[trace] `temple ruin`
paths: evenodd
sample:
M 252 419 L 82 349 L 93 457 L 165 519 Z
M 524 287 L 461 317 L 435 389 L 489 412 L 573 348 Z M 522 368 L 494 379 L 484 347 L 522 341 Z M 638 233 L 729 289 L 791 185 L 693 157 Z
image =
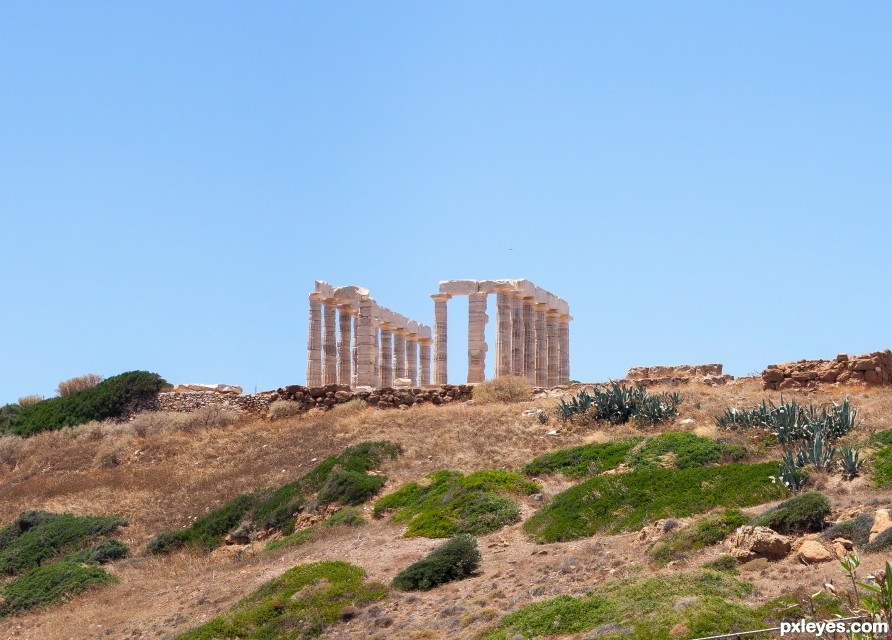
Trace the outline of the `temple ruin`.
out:
M 487 305 L 487 295 L 496 294 L 495 377 L 514 375 L 526 377 L 532 386 L 552 387 L 569 382 L 569 307 L 566 301 L 524 279 L 513 280 L 456 280 L 440 282 L 438 292 L 433 294 L 435 326 L 433 342 L 429 327 L 379 305 L 365 288 L 356 286 L 336 287 L 318 280 L 310 297 L 306 386 L 315 387 L 334 384 L 352 387 L 391 387 L 398 381 L 412 386 L 447 385 L 447 301 L 456 295 L 469 296 L 468 351 L 468 384 L 485 381 Z M 431 381 L 431 343 L 434 347 L 434 375 Z

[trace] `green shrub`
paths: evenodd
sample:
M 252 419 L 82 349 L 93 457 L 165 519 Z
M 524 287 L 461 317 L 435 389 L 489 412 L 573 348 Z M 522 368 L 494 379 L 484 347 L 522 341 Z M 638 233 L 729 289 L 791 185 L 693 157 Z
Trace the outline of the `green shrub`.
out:
M 125 523 L 122 518 L 111 516 L 75 516 L 68 514 L 53 514 L 45 512 L 33 511 L 23 513 L 11 523 L 0 530 L 0 573 L 14 575 L 41 565 L 45 562 L 75 551 L 86 544 L 113 532 Z
M 21 405 L 13 403 L 14 404 L 7 404 L 0 407 L 0 434 L 13 433 L 15 426 L 18 422 L 22 409 Z
M 670 517 L 685 517 L 720 507 L 745 507 L 769 501 L 788 495 L 785 487 L 771 482 L 770 475 L 776 468 L 775 463 L 748 464 L 733 463 L 725 465 L 684 469 L 649 468 L 613 476 L 598 476 L 585 481 L 557 495 L 525 523 L 524 528 L 539 542 L 563 541 L 588 536 L 601 531 L 613 533 L 636 530 L 649 521 Z
M 627 456 L 629 452 L 644 438 L 638 437 L 628 437 L 600 444 L 589 444 L 556 451 L 541 455 L 525 466 L 524 473 L 531 476 L 537 476 L 560 472 L 571 478 L 580 478 L 616 468 Z
M 740 526 L 748 522 L 749 518 L 736 509 L 729 509 L 719 514 L 707 516 L 679 530 L 673 531 L 659 541 L 648 551 L 648 555 L 659 563 L 664 564 L 670 561 L 684 558 L 693 551 L 699 550 L 718 543 Z
M 346 526 L 354 527 L 364 524 L 365 520 L 359 511 L 352 507 L 344 507 L 336 512 L 324 522 L 325 527 Z
M 482 559 L 475 538 L 468 534 L 459 534 L 435 549 L 424 558 L 414 563 L 399 573 L 393 580 L 393 587 L 405 591 L 428 590 L 445 583 L 465 578 L 472 574 L 478 567 Z
M 127 545 L 117 540 L 111 539 L 106 539 L 93 546 L 89 553 L 88 562 L 92 563 L 103 564 L 127 557 L 129 552 Z
M 157 374 L 141 371 L 132 371 L 106 379 L 92 388 L 63 397 L 51 398 L 23 408 L 19 416 L 8 425 L 7 432 L 23 436 L 28 436 L 41 431 L 56 430 L 68 426 L 74 426 L 94 420 L 99 421 L 122 416 L 129 406 L 151 398 L 167 383 Z
M 466 476 L 459 472 L 444 470 L 430 475 L 430 484 L 424 487 L 417 483 L 407 484 L 396 492 L 379 499 L 375 504 L 374 513 L 378 517 L 388 510 L 395 510 L 393 522 L 409 524 L 405 536 L 446 537 L 461 533 L 483 535 L 518 521 L 520 517 L 519 507 L 514 501 L 500 494 L 530 494 L 540 490 L 539 486 L 525 479 L 517 473 L 498 470 L 479 471 Z
M 387 588 L 380 584 L 366 582 L 364 570 L 347 563 L 328 561 L 296 566 L 264 585 L 238 603 L 228 612 L 199 627 L 178 636 L 179 640 L 249 639 L 304 638 L 319 635 L 327 627 L 337 622 L 342 611 L 347 607 L 362 608 L 387 596 Z
M 889 528 L 877 535 L 874 540 L 864 545 L 864 550 L 869 553 L 872 553 L 886 550 L 892 547 L 892 528 Z
M 477 384 L 473 387 L 472 396 L 475 402 L 482 404 L 501 402 L 506 403 L 512 403 L 530 400 L 531 388 L 526 378 L 521 376 L 508 375 L 494 378 L 493 380 Z
M 892 446 L 887 446 L 875 452 L 871 455 L 871 460 L 873 481 L 876 486 L 881 487 L 892 486 Z
M 766 526 L 780 533 L 818 531 L 823 528 L 824 522 L 831 512 L 831 506 L 829 500 L 822 494 L 818 492 L 809 492 L 794 497 L 782 503 L 753 520 L 752 524 L 758 526 Z
M 526 606 L 511 613 L 502 619 L 497 630 L 487 636 L 489 640 L 508 640 L 516 638 L 562 637 L 592 631 L 587 637 L 669 640 L 676 637 L 702 637 L 742 629 L 755 629 L 770 626 L 767 622 L 774 621 L 760 611 L 749 606 L 746 601 L 754 589 L 751 585 L 728 574 L 711 571 L 617 580 L 595 585 L 586 596 L 578 598 L 565 595 Z M 688 631 L 684 636 L 670 635 L 671 630 L 683 625 Z
M 883 446 L 884 447 L 888 446 L 892 446 L 892 429 L 888 429 L 874 433 L 871 437 L 870 441 L 874 444 Z
M 272 552 L 283 548 L 290 547 L 299 546 L 306 543 L 315 538 L 318 532 L 318 528 L 311 526 L 294 532 L 283 538 L 276 539 L 269 542 L 264 550 L 266 552 Z
M 727 572 L 736 575 L 738 572 L 737 568 L 738 564 L 738 560 L 734 556 L 728 555 L 722 555 L 715 559 L 706 563 L 704 563 L 703 568 L 722 572 Z
M 831 540 L 841 537 L 850 540 L 857 546 L 862 547 L 868 544 L 870 532 L 873 526 L 874 518 L 871 514 L 864 513 L 859 515 L 855 518 L 838 523 L 830 527 L 824 532 L 824 536 Z
M 673 432 L 660 434 L 648 439 L 641 448 L 630 457 L 629 463 L 632 468 L 639 469 L 661 466 L 671 466 L 681 469 L 685 469 L 714 463 L 720 461 L 723 455 L 723 450 L 720 444 L 708 438 L 685 432 Z
M 37 567 L 5 584 L 2 589 L 3 600 L 0 606 L 0 615 L 7 615 L 20 612 L 34 607 L 53 603 L 64 597 L 84 590 L 93 585 L 109 582 L 113 578 L 100 567 L 82 565 L 64 561 Z
M 378 467 L 386 457 L 395 458 L 399 452 L 399 447 L 388 441 L 377 442 L 365 442 L 348 448 L 338 454 L 329 457 L 299 479 L 275 489 L 267 489 L 239 496 L 197 520 L 187 529 L 161 533 L 149 543 L 148 551 L 155 554 L 166 553 L 185 546 L 195 546 L 212 549 L 219 545 L 223 538 L 237 527 L 244 525 L 251 529 L 278 529 L 287 535 L 293 532 L 294 516 L 310 497 L 318 492 L 317 500 L 321 504 L 335 503 L 358 504 L 377 492 L 386 480 L 384 476 L 367 474 Z

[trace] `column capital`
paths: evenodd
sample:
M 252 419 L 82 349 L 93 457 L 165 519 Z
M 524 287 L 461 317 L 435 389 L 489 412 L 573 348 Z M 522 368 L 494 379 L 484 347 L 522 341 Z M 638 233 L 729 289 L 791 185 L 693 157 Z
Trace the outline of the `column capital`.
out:
M 313 292 L 308 295 L 309 300 L 312 302 L 320 302 L 324 299 L 322 294 L 317 292 Z
M 546 313 L 547 316 L 552 317 L 556 317 L 560 315 L 559 311 L 557 309 L 549 308 Z
M 573 317 L 568 314 L 560 314 L 558 320 L 559 318 L 559 321 L 564 323 L 568 323 L 573 320 Z
M 530 295 L 524 292 L 521 296 L 524 305 L 528 305 L 532 306 L 536 304 L 535 301 L 535 297 Z
M 406 329 L 402 327 L 395 326 L 393 330 L 394 333 L 400 335 L 405 335 L 408 333 L 407 329 Z
M 379 323 L 378 327 L 382 330 L 388 330 L 392 331 L 394 329 L 394 325 L 388 321 L 379 322 Z
M 431 294 L 431 298 L 436 302 L 446 302 L 452 297 L 451 294 L 442 293 Z
M 549 308 L 548 307 L 547 303 L 541 302 L 536 302 L 534 305 L 537 311 L 545 311 Z
M 338 309 L 351 315 L 355 315 L 356 311 L 353 307 L 351 303 L 342 303 L 338 305 Z
M 416 333 L 407 331 L 406 336 L 406 340 L 409 341 L 420 342 L 419 336 Z
M 420 345 L 431 345 L 433 341 L 432 340 L 431 338 L 423 337 L 419 337 L 418 336 L 417 341 Z

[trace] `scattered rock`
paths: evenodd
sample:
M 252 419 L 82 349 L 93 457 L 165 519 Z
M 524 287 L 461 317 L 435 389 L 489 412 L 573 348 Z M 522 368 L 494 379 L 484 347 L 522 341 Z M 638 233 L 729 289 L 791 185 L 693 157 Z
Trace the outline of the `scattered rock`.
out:
M 821 543 L 816 540 L 805 540 L 801 545 L 797 553 L 797 557 L 802 561 L 808 564 L 816 564 L 833 560 L 834 555 L 824 547 Z
M 871 528 L 869 535 L 869 542 L 873 542 L 876 537 L 881 533 L 892 526 L 892 517 L 891 519 L 889 509 L 878 509 L 875 513 L 873 526 Z
M 773 559 L 779 559 L 785 557 L 791 550 L 791 540 L 786 536 L 779 534 L 767 527 L 745 525 L 740 527 L 732 534 L 727 543 L 728 553 L 740 562 L 747 562 L 759 557 Z

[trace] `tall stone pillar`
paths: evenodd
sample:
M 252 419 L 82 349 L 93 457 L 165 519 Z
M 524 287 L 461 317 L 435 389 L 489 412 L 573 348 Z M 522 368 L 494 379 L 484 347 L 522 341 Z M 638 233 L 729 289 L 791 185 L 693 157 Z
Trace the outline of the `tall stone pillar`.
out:
M 536 381 L 535 368 L 536 355 L 535 342 L 534 311 L 534 298 L 531 296 L 525 296 L 522 301 L 523 305 L 522 317 L 523 319 L 523 352 L 524 356 L 523 367 L 524 374 L 527 380 L 530 385 L 535 385 Z
M 358 384 L 358 377 L 357 370 L 359 357 L 358 350 L 358 332 L 359 328 L 358 313 L 355 311 L 352 322 L 354 338 L 352 348 L 352 364 L 351 387 L 356 387 Z
M 393 364 L 393 378 L 405 378 L 407 365 L 406 358 L 406 330 L 398 327 L 393 332 L 393 355 L 394 359 Z
M 510 287 L 497 287 L 496 344 L 495 378 L 511 374 L 511 318 Z
M 485 329 L 488 318 L 486 314 L 487 300 L 487 294 L 482 292 L 469 294 L 468 355 L 468 383 L 474 383 L 485 382 L 485 361 L 487 349 L 485 338 Z
M 524 352 L 523 304 L 523 294 L 520 292 L 513 292 L 510 299 L 511 305 L 511 336 L 512 352 L 511 359 L 511 375 L 518 376 L 523 376 Z
M 548 309 L 546 316 L 547 348 L 547 386 L 551 388 L 559 385 L 559 354 L 558 331 L 558 311 L 554 309 Z
M 309 297 L 309 310 L 306 377 L 308 387 L 321 386 L 322 382 L 322 334 L 321 295 L 313 292 Z
M 323 308 L 323 385 L 337 384 L 337 352 L 336 329 L 336 303 L 334 299 L 326 299 L 322 301 Z
M 364 297 L 359 300 L 359 314 L 357 318 L 356 337 L 356 385 L 374 387 L 376 376 L 376 329 L 374 320 L 375 304 L 370 298 Z
M 558 317 L 559 367 L 559 384 L 565 384 L 570 380 L 569 368 L 570 364 L 569 351 L 569 323 L 572 318 L 569 315 L 563 314 Z
M 393 382 L 393 336 L 392 334 L 393 326 L 390 322 L 385 322 L 380 325 L 379 374 L 379 387 L 391 387 Z
M 535 306 L 535 332 L 536 346 L 535 369 L 535 385 L 538 387 L 548 387 L 547 366 L 547 340 L 546 319 L 547 303 L 537 303 Z
M 352 382 L 352 363 L 353 357 L 352 348 L 352 323 L 353 309 L 349 304 L 345 304 L 338 307 L 339 315 L 338 369 L 337 372 L 337 378 L 338 384 L 343 385 L 350 386 Z
M 439 385 L 447 384 L 447 301 L 452 297 L 448 294 L 434 294 L 431 297 L 435 302 L 434 351 L 434 384 Z
M 419 374 L 419 386 L 427 386 L 431 385 L 431 338 L 422 337 L 417 340 L 420 347 L 419 362 L 420 371 Z
M 412 386 L 418 386 L 418 336 L 414 333 L 409 333 L 406 337 L 406 346 L 405 350 L 406 354 L 407 366 L 406 377 L 410 379 Z

